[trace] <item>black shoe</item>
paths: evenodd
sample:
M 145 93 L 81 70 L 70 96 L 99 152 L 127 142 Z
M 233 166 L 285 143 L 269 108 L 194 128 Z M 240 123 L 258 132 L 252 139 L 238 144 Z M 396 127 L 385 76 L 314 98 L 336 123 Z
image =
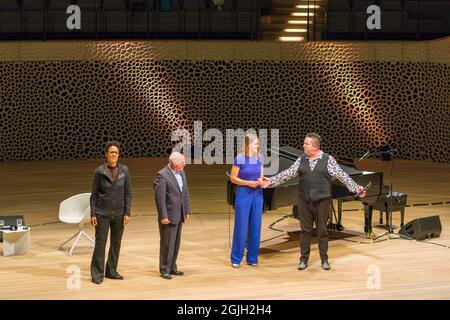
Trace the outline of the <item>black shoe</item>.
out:
M 106 278 L 118 280 L 123 280 L 124 278 L 124 277 L 117 273 L 114 275 L 105 275 Z
M 324 270 L 330 270 L 331 268 L 330 263 L 329 265 L 328 261 L 324 260 L 326 261 L 322 261 L 321 265 Z
M 170 274 L 164 273 L 166 274 L 161 274 L 161 277 L 168 280 L 173 278 L 172 277 Z
M 92 279 L 92 282 L 95 284 L 100 284 L 104 281 L 100 279 L 94 279 L 96 280 Z
M 172 273 L 170 274 L 178 276 L 183 276 L 184 274 L 184 272 L 178 270 L 174 270 L 170 272 Z
M 301 260 L 297 267 L 298 270 L 305 270 L 308 266 L 308 265 L 307 261 L 305 261 Z

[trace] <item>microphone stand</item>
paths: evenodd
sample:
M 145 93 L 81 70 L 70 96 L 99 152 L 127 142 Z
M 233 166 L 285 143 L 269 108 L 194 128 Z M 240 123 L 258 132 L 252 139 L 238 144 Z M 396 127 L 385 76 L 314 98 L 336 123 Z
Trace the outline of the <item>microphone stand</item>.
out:
M 387 231 L 383 234 L 376 237 L 372 240 L 376 243 L 384 241 L 391 239 L 392 235 L 396 235 L 401 238 L 409 240 L 413 240 L 413 238 L 393 232 L 392 215 L 393 217 L 392 210 L 393 186 L 393 177 L 394 153 L 395 149 L 390 150 L 382 151 L 370 153 L 364 156 L 359 160 L 361 160 L 370 156 L 387 154 L 391 156 L 390 161 L 391 161 L 390 170 L 390 180 L 389 201 L 387 211 L 389 218 L 387 222 Z M 377 240 L 385 236 L 387 239 Z

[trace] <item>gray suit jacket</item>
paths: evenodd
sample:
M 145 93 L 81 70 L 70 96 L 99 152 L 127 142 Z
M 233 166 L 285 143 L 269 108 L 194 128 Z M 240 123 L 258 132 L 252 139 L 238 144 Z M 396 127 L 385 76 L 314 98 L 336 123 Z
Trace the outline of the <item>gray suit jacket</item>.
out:
M 158 220 L 160 221 L 163 219 L 168 218 L 171 224 L 178 224 L 180 220 L 185 221 L 185 216 L 190 214 L 190 207 L 188 187 L 185 172 L 181 173 L 183 181 L 183 191 L 181 192 L 177 181 L 173 173 L 169 167 L 166 166 L 158 172 L 154 181 L 155 197 L 155 201 L 158 213 Z

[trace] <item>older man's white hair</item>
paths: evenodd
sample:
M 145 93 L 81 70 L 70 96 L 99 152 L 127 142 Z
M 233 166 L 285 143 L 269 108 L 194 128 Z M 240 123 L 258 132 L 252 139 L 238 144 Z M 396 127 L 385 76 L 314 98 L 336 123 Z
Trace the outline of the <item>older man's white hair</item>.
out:
M 169 157 L 169 162 L 173 164 L 179 164 L 185 160 L 185 158 L 183 154 L 179 152 L 172 152 L 170 156 Z

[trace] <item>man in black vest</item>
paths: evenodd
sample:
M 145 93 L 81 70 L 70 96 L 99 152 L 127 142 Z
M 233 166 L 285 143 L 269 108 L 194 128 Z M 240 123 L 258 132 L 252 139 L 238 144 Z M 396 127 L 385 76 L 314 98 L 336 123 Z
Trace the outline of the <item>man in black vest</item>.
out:
M 301 257 L 298 266 L 299 271 L 307 268 L 310 251 L 310 242 L 313 226 L 315 221 L 317 230 L 320 255 L 322 263 L 321 263 L 323 270 L 329 270 L 330 266 L 327 253 L 328 249 L 328 241 L 327 222 L 331 198 L 331 183 L 332 177 L 336 177 L 347 187 L 350 192 L 357 193 L 359 197 L 365 197 L 365 191 L 363 187 L 356 184 L 340 167 L 332 156 L 321 151 L 320 148 L 320 136 L 314 133 L 308 133 L 305 138 L 303 146 L 304 154 L 297 159 L 291 167 L 270 178 L 264 178 L 264 182 L 263 187 L 279 185 L 300 174 L 299 185 L 299 189 L 298 208 L 301 227 L 300 238 Z

